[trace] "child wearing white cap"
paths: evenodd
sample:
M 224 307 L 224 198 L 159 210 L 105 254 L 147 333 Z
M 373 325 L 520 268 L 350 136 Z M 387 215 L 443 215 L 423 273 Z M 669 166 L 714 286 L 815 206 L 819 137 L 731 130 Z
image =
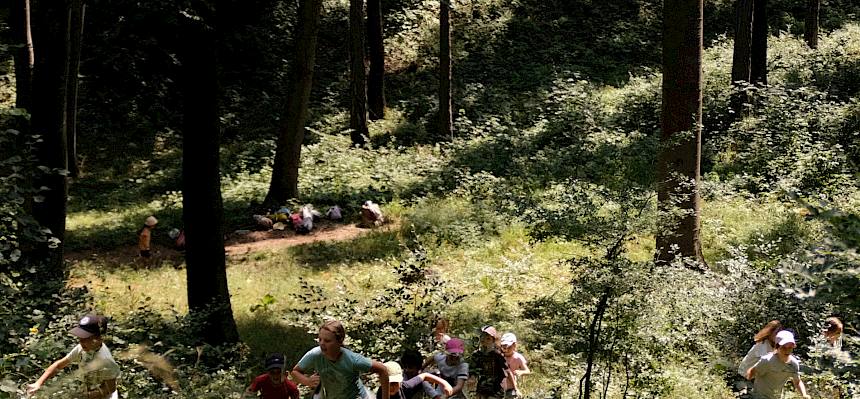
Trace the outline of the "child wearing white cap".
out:
M 791 354 L 796 345 L 793 333 L 784 329 L 776 334 L 776 350 L 762 357 L 747 373 L 747 379 L 755 379 L 751 398 L 758 399 L 777 399 L 781 397 L 786 380 L 791 379 L 798 392 L 806 399 L 810 399 L 805 387 L 800 378 L 800 364 L 798 359 Z
M 120 375 L 120 369 L 107 347 L 103 342 L 102 335 L 106 332 L 107 324 L 107 318 L 93 314 L 88 314 L 81 319 L 76 327 L 69 332 L 77 337 L 79 343 L 64 357 L 52 363 L 43 373 L 35 383 L 28 385 L 27 392 L 30 395 L 40 390 L 45 382 L 66 367 L 74 363 L 78 365 L 83 383 L 83 398 L 104 399 L 118 399 L 117 380 Z
M 151 237 L 152 231 L 158 223 L 158 221 L 154 216 L 150 216 L 145 219 L 144 225 L 140 231 L 138 240 L 140 256 L 143 258 L 147 258 L 151 257 Z
M 530 374 L 530 370 L 527 365 L 527 361 L 523 355 L 517 351 L 517 338 L 515 334 L 509 332 L 502 335 L 500 343 L 502 351 L 509 369 L 513 374 L 516 380 L 516 385 L 506 377 L 502 382 L 502 386 L 505 391 L 505 397 L 516 397 L 521 395 L 517 387 L 519 384 L 519 377 L 523 375 Z

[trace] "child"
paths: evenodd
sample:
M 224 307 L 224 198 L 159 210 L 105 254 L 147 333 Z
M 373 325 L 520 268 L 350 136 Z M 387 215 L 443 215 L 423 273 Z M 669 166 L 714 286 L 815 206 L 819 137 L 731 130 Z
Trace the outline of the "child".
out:
M 463 361 L 464 343 L 461 339 L 455 338 L 450 338 L 445 344 L 445 353 L 438 353 L 424 362 L 423 369 L 435 363 L 441 377 L 449 383 L 453 388 L 449 398 L 454 398 L 465 399 L 463 391 L 465 383 L 469 376 L 469 364 Z M 441 392 L 437 391 L 432 397 L 441 396 Z
M 517 338 L 514 334 L 509 332 L 503 335 L 501 339 L 501 348 L 508 367 L 516 378 L 518 378 L 523 375 L 530 374 L 530 369 L 528 368 L 526 359 L 521 353 L 517 352 Z M 512 382 L 505 378 L 502 382 L 503 389 L 505 390 L 505 397 L 515 397 L 520 396 L 518 391 Z M 520 381 L 516 381 L 518 385 Z
M 840 351 L 842 347 L 842 343 L 843 323 L 836 317 L 828 317 L 825 321 L 824 328 L 822 332 L 829 349 Z
M 505 360 L 497 345 L 498 338 L 498 334 L 495 328 L 491 326 L 485 326 L 481 328 L 480 345 L 479 349 L 473 352 L 470 362 L 473 368 L 473 374 L 476 380 L 476 394 L 479 399 L 486 398 L 504 398 L 504 392 L 502 388 L 502 382 L 506 377 L 512 384 L 512 390 L 517 391 L 516 379 L 509 369 Z
M 261 392 L 262 399 L 299 399 L 299 392 L 296 385 L 284 377 L 283 372 L 285 363 L 283 354 L 275 353 L 268 357 L 265 363 L 266 373 L 258 375 L 242 395 L 243 399 L 247 396 L 255 396 L 256 392 Z
M 765 325 L 759 332 L 755 334 L 754 339 L 755 343 L 748 352 L 739 365 L 738 372 L 740 375 L 746 377 L 749 369 L 762 357 L 772 352 L 776 345 L 775 341 L 777 333 L 782 330 L 782 326 L 779 320 L 772 320 Z
M 143 258 L 151 258 L 151 237 L 152 231 L 156 226 L 158 222 L 154 216 L 150 216 L 146 218 L 144 225 L 139 234 L 139 246 L 140 256 Z
M 35 383 L 28 385 L 27 392 L 29 396 L 40 390 L 46 381 L 56 375 L 58 371 L 73 363 L 78 365 L 80 374 L 83 381 L 83 397 L 95 399 L 118 399 L 117 380 L 120 375 L 120 370 L 107 347 L 103 342 L 102 336 L 106 331 L 108 321 L 105 317 L 93 314 L 88 314 L 80 320 L 77 327 L 73 328 L 70 332 L 78 338 L 78 344 L 64 357 L 52 363 L 43 373 Z
M 387 369 L 382 363 L 362 356 L 343 347 L 345 336 L 345 331 L 341 323 L 336 320 L 330 320 L 321 326 L 318 333 L 318 339 L 319 345 L 308 351 L 293 368 L 291 373 L 298 382 L 312 388 L 321 385 L 324 397 L 336 399 L 352 399 L 356 398 L 371 399 L 371 395 L 361 382 L 360 374 L 368 371 L 376 373 L 379 377 L 380 386 L 388 386 L 388 374 Z M 382 399 L 389 399 L 389 391 L 384 389 L 382 393 Z M 307 374 L 314 371 L 312 375 Z
M 805 387 L 800 378 L 800 365 L 798 359 L 791 354 L 796 345 L 793 334 L 789 331 L 783 330 L 776 334 L 776 351 L 763 356 L 754 366 L 750 368 L 747 374 L 747 379 L 755 379 L 751 398 L 758 399 L 777 399 L 781 397 L 786 380 L 791 379 L 796 388 L 804 399 L 810 399 Z
M 410 399 L 417 394 L 421 392 L 425 382 L 441 385 L 445 394 L 450 396 L 453 392 L 453 389 L 449 383 L 440 377 L 427 373 L 421 373 L 404 381 L 404 373 L 399 363 L 391 361 L 384 364 L 388 372 L 388 390 L 390 399 Z M 381 387 L 377 392 L 377 399 L 381 399 L 385 388 Z M 441 399 L 442 395 L 436 395 L 433 399 Z

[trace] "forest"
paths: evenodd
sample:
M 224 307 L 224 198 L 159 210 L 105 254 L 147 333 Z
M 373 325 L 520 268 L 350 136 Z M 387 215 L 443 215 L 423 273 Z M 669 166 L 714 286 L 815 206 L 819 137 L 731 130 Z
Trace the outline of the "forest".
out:
M 313 398 L 316 384 L 329 399 L 409 397 L 408 354 L 424 359 L 427 398 L 860 398 L 860 2 L 847 0 L 11 0 L 0 3 L 0 389 L 1 398 L 248 398 L 279 398 L 255 383 L 296 384 L 300 397 Z M 357 358 L 350 394 L 343 394 L 327 363 L 311 363 L 317 355 L 333 364 Z M 445 375 L 459 355 L 469 374 Z M 511 364 L 510 350 L 520 353 L 528 366 Z M 461 393 L 440 393 L 448 383 Z

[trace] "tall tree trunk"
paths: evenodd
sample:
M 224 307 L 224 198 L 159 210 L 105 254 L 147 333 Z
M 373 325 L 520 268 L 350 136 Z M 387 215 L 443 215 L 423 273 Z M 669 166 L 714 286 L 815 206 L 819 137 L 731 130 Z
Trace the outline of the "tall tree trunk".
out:
M 78 78 L 82 44 L 85 10 L 85 6 L 82 0 L 71 0 L 70 15 L 70 20 L 69 73 L 67 85 L 67 98 L 66 119 L 68 143 L 68 169 L 71 177 L 77 177 L 79 173 L 77 161 L 76 147 L 77 129 L 77 104 L 79 79 Z
M 384 118 L 384 111 L 386 103 L 384 89 L 385 55 L 383 37 L 383 22 L 381 8 L 381 0 L 367 0 L 367 34 L 369 53 L 369 71 L 367 89 L 369 114 L 371 120 L 376 120 Z
M 751 41 L 751 74 L 750 78 L 752 83 L 767 85 L 767 55 L 768 39 L 767 0 L 755 0 L 753 8 L 753 29 Z
M 666 0 L 664 4 L 662 114 L 662 146 L 658 161 L 658 205 L 663 219 L 670 223 L 658 230 L 656 238 L 657 261 L 661 263 L 668 262 L 679 256 L 690 258 L 703 264 L 700 236 L 700 198 L 699 194 L 701 151 L 703 1 Z
M 51 170 L 36 178 L 34 187 L 47 187 L 39 199 L 33 205 L 33 215 L 42 226 L 50 229 L 53 236 L 60 240 L 58 250 L 48 251 L 48 264 L 49 270 L 59 276 L 63 269 L 62 253 L 65 236 L 65 224 L 67 205 L 67 142 L 65 126 L 66 94 L 66 84 L 68 73 L 68 63 L 69 23 L 67 3 L 62 0 L 36 2 L 33 13 L 34 25 L 38 27 L 34 32 L 34 42 L 39 45 L 38 56 L 35 60 L 33 79 L 32 117 L 31 122 L 32 132 L 41 136 L 42 140 L 36 147 L 36 156 L 38 165 L 47 167 Z
M 367 68 L 365 56 L 364 29 L 364 0 L 350 0 L 349 24 L 350 36 L 350 69 L 351 77 L 350 81 L 351 93 L 350 124 L 352 145 L 357 146 L 363 146 L 368 135 L 367 118 Z
M 440 0 L 440 76 L 439 99 L 440 127 L 440 137 L 446 140 L 453 140 L 452 94 L 452 60 L 451 41 L 450 18 L 450 0 Z
M 298 180 L 301 151 L 315 64 L 315 54 L 322 4 L 322 0 L 301 0 L 299 7 L 299 20 L 297 28 L 295 48 L 296 52 L 293 65 L 290 88 L 291 94 L 287 100 L 283 124 L 280 129 L 269 191 L 264 202 L 267 206 L 284 204 L 289 198 L 298 198 Z
M 818 47 L 819 21 L 819 17 L 821 2 L 821 0 L 808 0 L 807 5 L 807 12 L 805 20 L 805 28 L 804 37 L 806 42 L 810 48 L 815 49 Z
M 16 47 L 14 54 L 14 61 L 16 81 L 16 107 L 30 110 L 32 98 L 32 76 L 34 65 L 34 54 L 30 18 L 31 18 L 30 5 L 30 0 L 11 0 L 10 6 L 9 23 L 12 33 L 12 37 L 13 43 Z
M 736 88 L 731 100 L 731 108 L 735 112 L 735 116 L 740 116 L 743 111 L 743 104 L 747 102 L 746 92 L 739 89 L 750 82 L 751 66 L 751 44 L 753 17 L 753 0 L 738 0 L 736 3 L 736 19 L 734 43 L 733 48 L 732 71 L 731 77 L 732 83 Z
M 221 192 L 219 146 L 221 141 L 218 114 L 219 83 L 215 50 L 216 46 L 213 29 L 205 24 L 206 18 L 202 21 L 185 20 L 180 40 L 180 60 L 182 64 L 183 128 L 182 155 L 183 218 L 185 228 L 186 248 L 187 290 L 189 311 L 201 324 L 199 333 L 205 342 L 213 345 L 238 341 L 238 334 L 232 311 L 227 281 L 223 229 L 223 208 Z

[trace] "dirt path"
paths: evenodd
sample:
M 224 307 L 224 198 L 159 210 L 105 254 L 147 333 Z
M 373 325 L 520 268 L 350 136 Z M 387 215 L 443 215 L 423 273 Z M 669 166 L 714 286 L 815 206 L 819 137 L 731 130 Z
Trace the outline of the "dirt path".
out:
M 312 233 L 307 235 L 298 235 L 290 229 L 279 231 L 274 230 L 266 231 L 236 231 L 227 235 L 225 243 L 225 251 L 228 257 L 295 246 L 322 241 L 341 241 L 350 240 L 373 231 L 373 229 L 361 228 L 354 224 L 344 224 L 320 221 Z M 108 249 L 89 249 L 65 253 L 65 260 L 75 263 L 88 260 L 114 266 L 127 265 L 131 263 L 141 262 L 136 245 Z M 163 245 L 153 244 L 153 263 L 169 262 L 177 265 L 184 262 L 184 253 Z M 385 230 L 395 229 L 395 225 L 380 227 Z

